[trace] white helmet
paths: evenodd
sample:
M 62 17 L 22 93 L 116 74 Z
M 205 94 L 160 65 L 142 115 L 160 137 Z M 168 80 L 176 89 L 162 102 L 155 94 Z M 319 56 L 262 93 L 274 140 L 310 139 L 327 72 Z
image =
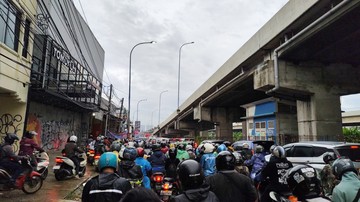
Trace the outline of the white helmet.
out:
M 202 148 L 203 148 L 204 153 L 213 153 L 215 149 L 214 145 L 210 143 L 205 143 Z
M 249 149 L 249 144 L 247 143 L 243 143 L 243 149 Z
M 192 145 L 188 144 L 189 145 L 186 145 L 185 149 L 187 150 L 185 151 L 193 150 L 193 149 Z
M 76 143 L 77 141 L 77 136 L 73 135 L 72 135 L 69 140 L 70 141 L 72 141 Z

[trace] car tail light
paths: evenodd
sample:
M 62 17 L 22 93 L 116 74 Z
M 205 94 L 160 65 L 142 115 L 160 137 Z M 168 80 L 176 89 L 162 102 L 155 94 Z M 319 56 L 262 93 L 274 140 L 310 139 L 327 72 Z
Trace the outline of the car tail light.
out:
M 63 163 L 63 159 L 59 158 L 56 158 L 55 161 L 57 164 Z
M 162 182 L 163 178 L 161 175 L 155 175 L 153 178 L 155 182 Z
M 349 149 L 359 149 L 359 146 L 355 145 L 353 145 L 349 147 L 351 148 Z

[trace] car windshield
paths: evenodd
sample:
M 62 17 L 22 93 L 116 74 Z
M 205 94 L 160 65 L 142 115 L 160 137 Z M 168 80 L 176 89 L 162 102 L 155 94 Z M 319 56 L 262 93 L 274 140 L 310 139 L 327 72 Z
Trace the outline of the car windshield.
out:
M 341 156 L 347 157 L 353 161 L 358 162 L 360 162 L 360 145 L 345 145 L 347 146 L 342 146 L 336 147 L 336 148 L 340 155 Z

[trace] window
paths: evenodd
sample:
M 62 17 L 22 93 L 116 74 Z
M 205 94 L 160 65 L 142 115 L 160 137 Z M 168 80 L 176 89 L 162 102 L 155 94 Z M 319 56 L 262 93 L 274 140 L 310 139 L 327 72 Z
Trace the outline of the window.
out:
M 24 34 L 23 45 L 22 56 L 26 58 L 27 58 L 28 48 L 30 33 L 30 20 L 26 19 L 25 24 L 25 29 Z
M 268 129 L 274 129 L 274 121 L 272 120 L 270 121 L 268 121 Z
M 293 157 L 312 157 L 312 147 L 298 146 L 297 146 L 294 148 Z
M 327 149 L 323 147 L 313 147 L 314 157 L 318 157 L 325 153 L 326 151 L 327 153 Z
M 0 0 L 0 42 L 2 42 L 12 49 L 16 51 L 18 50 L 18 39 L 20 27 L 20 12 L 11 5 L 8 1 L 9 0 Z

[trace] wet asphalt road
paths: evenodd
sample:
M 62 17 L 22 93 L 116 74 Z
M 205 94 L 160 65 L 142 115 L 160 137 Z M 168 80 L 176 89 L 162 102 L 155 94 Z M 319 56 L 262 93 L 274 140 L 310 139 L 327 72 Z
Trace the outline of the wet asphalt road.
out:
M 4 191 L 0 191 L 0 202 L 26 202 L 30 201 L 43 202 L 56 202 L 61 201 L 71 192 L 79 185 L 83 183 L 87 179 L 92 176 L 97 174 L 94 171 L 94 167 L 88 165 L 86 171 L 85 176 L 79 179 L 74 179 L 76 178 L 69 179 L 62 181 L 57 181 L 54 176 L 52 169 L 55 162 L 55 156 L 60 155 L 60 152 L 53 152 L 48 152 L 50 159 L 49 173 L 47 177 L 43 182 L 43 186 L 37 193 L 33 194 L 26 194 L 21 190 Z

